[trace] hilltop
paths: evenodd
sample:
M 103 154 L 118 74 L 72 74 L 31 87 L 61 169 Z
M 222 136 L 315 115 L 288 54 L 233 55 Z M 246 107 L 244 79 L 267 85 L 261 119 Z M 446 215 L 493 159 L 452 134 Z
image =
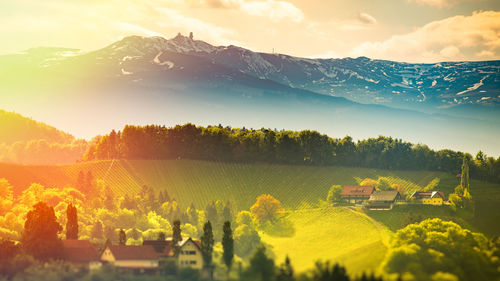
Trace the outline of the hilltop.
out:
M 78 140 L 69 134 L 44 123 L 28 118 L 16 113 L 4 111 L 0 109 L 0 162 L 7 162 L 29 164 L 53 164 L 72 163 L 79 159 L 87 148 L 87 142 L 84 140 Z
M 22 116 L 21 114 L 10 112 L 0 109 L 0 143 L 11 144 L 17 141 L 27 141 L 43 139 L 47 140 L 49 142 L 54 142 L 63 144 L 70 143 L 75 139 L 71 134 L 64 132 L 44 123 L 36 121 L 30 118 Z

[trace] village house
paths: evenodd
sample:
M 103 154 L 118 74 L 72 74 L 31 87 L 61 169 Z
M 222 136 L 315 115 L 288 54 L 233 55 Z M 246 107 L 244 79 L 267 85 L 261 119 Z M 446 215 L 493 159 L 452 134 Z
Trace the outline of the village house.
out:
M 372 186 L 344 186 L 341 192 L 342 201 L 349 203 L 358 204 L 363 203 L 370 199 L 370 197 L 374 191 L 376 189 Z
M 411 194 L 410 198 L 414 199 L 423 204 L 434 205 L 442 205 L 445 201 L 445 196 L 443 192 L 433 191 L 417 191 L 412 194 Z
M 178 268 L 189 267 L 200 270 L 203 268 L 203 260 L 201 252 L 201 245 L 200 241 L 194 240 L 190 238 L 187 238 L 179 242 L 179 253 L 177 257 L 174 257 L 174 254 L 172 244 L 172 238 L 165 240 L 145 240 L 142 245 L 153 247 L 158 256 L 160 260 L 160 264 L 164 264 L 168 259 L 175 260 Z
M 386 210 L 388 209 L 392 209 L 393 205 L 404 200 L 401 195 L 397 190 L 389 190 L 387 191 L 376 191 L 372 193 L 368 201 L 368 203 L 366 207 L 369 209 L 382 209 Z
M 108 245 L 105 249 L 101 256 L 101 261 L 110 263 L 119 268 L 130 271 L 134 273 L 156 273 L 159 267 L 159 257 L 153 246 L 149 245 L 134 246 L 118 245 Z
M 102 265 L 98 252 L 94 245 L 88 240 L 62 240 L 63 247 L 63 251 L 64 259 L 70 263 L 75 267 L 90 270 L 94 270 L 100 268 Z

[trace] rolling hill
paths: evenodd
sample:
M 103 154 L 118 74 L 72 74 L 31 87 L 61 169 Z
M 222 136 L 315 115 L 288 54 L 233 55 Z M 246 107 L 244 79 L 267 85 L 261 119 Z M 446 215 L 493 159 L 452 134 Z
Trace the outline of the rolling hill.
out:
M 25 117 L 17 113 L 5 111 L 0 108 L 0 143 L 11 144 L 17 141 L 27 141 L 43 139 L 47 140 L 49 142 L 54 142 L 63 144 L 70 143 L 74 140 L 73 136 L 41 122 L 38 122 L 30 118 Z
M 104 180 L 116 194 L 136 194 L 144 184 L 159 190 L 167 190 L 170 196 L 178 201 L 182 207 L 186 207 L 193 202 L 197 208 L 202 208 L 212 200 L 231 200 L 236 210 L 248 210 L 258 196 L 265 193 L 270 194 L 279 199 L 287 210 L 292 210 L 315 207 L 320 200 L 325 200 L 330 186 L 334 184 L 347 185 L 354 184 L 367 177 L 376 179 L 384 177 L 393 183 L 401 184 L 405 190 L 411 191 L 421 189 L 434 179 L 439 178 L 438 190 L 444 191 L 447 196 L 458 183 L 458 179 L 453 175 L 440 172 L 416 171 L 394 171 L 371 169 L 366 168 L 299 166 L 284 165 L 227 163 L 187 160 L 107 160 L 64 165 L 36 166 L 32 165 L 0 164 L 0 178 L 6 178 L 14 187 L 15 194 L 19 194 L 33 182 L 39 183 L 47 187 L 61 187 L 75 185 L 78 173 L 91 171 L 95 178 Z M 475 213 L 471 216 L 459 218 L 462 225 L 479 230 L 490 235 L 500 234 L 500 229 L 495 222 L 498 218 L 500 197 L 500 185 L 472 180 L 471 191 L 476 201 Z M 368 214 L 390 229 L 395 230 L 399 228 L 408 210 L 396 209 L 390 212 Z M 422 212 L 417 209 L 411 211 L 423 213 L 426 217 L 452 218 L 456 215 L 447 211 L 426 208 Z
M 81 158 L 87 147 L 87 142 L 84 140 L 77 140 L 71 135 L 46 124 L 23 116 L 19 114 L 5 111 L 0 109 L 0 162 L 6 162 L 26 164 L 52 164 L 73 163 Z
M 273 237 L 266 234 L 262 234 L 262 240 L 269 245 L 276 256 L 276 262 L 282 262 L 288 254 L 294 267 L 298 272 L 302 272 L 312 267 L 312 262 L 318 260 L 338 262 L 347 267 L 349 275 L 358 276 L 364 271 L 368 273 L 376 272 L 387 251 L 387 245 L 392 233 L 385 227 L 364 214 L 350 208 L 335 208 L 307 209 L 299 210 L 289 213 L 286 218 L 292 222 L 295 228 L 295 234 L 290 237 Z

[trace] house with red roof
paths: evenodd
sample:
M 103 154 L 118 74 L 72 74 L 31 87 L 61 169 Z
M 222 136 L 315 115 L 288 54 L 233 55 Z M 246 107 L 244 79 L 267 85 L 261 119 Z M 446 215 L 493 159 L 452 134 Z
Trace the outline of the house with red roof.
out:
M 72 264 L 78 268 L 82 268 L 90 270 L 94 270 L 100 268 L 102 265 L 98 252 L 94 245 L 88 240 L 62 240 L 63 248 L 63 253 L 64 259 Z
M 147 240 L 143 241 L 143 245 L 150 246 L 154 248 L 160 260 L 160 264 L 162 264 L 169 259 L 174 260 L 179 268 L 188 267 L 201 270 L 203 267 L 203 260 L 201 252 L 201 242 L 197 240 L 193 240 L 192 238 L 186 238 L 179 242 L 178 246 L 180 247 L 178 256 L 174 258 L 174 251 L 171 237 L 170 239 L 164 240 Z
M 358 204 L 363 203 L 369 200 L 371 195 L 375 190 L 376 189 L 372 186 L 344 186 L 341 192 L 341 196 L 343 201 L 349 203 Z
M 150 245 L 133 246 L 125 245 L 108 245 L 101 255 L 101 260 L 104 262 L 110 263 L 119 268 L 127 270 L 136 273 L 155 273 L 159 268 L 159 256 L 154 247 Z

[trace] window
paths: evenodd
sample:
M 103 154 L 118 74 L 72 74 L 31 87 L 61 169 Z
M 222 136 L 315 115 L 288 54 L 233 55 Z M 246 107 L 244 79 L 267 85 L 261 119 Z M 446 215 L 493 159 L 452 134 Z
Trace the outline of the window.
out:
M 196 265 L 196 261 L 195 260 L 191 260 L 190 263 L 192 265 Z

